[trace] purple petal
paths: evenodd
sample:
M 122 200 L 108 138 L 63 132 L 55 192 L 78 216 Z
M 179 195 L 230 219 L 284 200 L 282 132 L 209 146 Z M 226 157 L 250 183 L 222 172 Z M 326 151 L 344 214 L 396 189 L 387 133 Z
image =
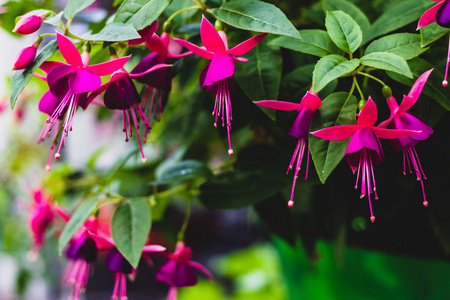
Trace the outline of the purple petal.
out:
M 209 62 L 202 71 L 200 75 L 199 82 L 201 88 L 205 91 L 212 93 L 217 93 L 218 87 L 218 82 L 215 83 L 211 85 L 205 85 L 205 81 L 206 75 L 210 66 Z M 233 77 L 231 77 L 224 79 L 228 81 L 228 83 L 227 83 L 230 95 L 234 92 L 234 82 Z
M 180 287 L 195 286 L 198 280 L 197 276 L 191 267 L 185 263 L 181 263 L 171 260 L 170 260 L 161 267 L 158 271 L 156 275 L 156 279 L 171 286 Z
M 157 65 L 166 63 L 165 59 L 163 59 L 155 52 L 143 58 L 129 74 L 137 81 L 162 90 L 167 91 L 171 91 L 171 84 L 172 78 L 170 70 L 167 68 L 161 68 L 154 71 L 148 71 Z
M 216 55 L 212 60 L 207 72 L 203 85 L 211 85 L 223 79 L 233 76 L 235 69 L 235 64 L 232 55 Z
M 71 240 L 66 248 L 65 253 L 66 257 L 73 260 L 82 259 L 88 262 L 94 262 L 97 257 L 97 248 L 94 240 L 85 232 L 77 238 Z
M 51 91 L 53 95 L 59 99 L 63 99 L 69 91 L 69 86 L 68 82 L 73 72 L 73 68 L 69 65 L 62 65 L 53 68 L 47 75 L 47 82 Z
M 49 115 L 49 116 L 53 114 L 54 111 L 58 105 L 60 101 L 49 91 L 47 91 L 43 96 L 40 101 L 38 107 L 39 111 L 40 111 Z
M 202 20 L 200 30 L 200 34 L 202 42 L 206 49 L 216 54 L 225 54 L 227 50 L 223 40 L 212 24 L 202 15 Z
M 126 62 L 130 59 L 131 56 L 125 56 L 127 57 L 123 57 L 112 60 L 102 63 L 94 65 L 88 66 L 84 69 L 90 72 L 99 76 L 105 76 L 111 74 L 124 66 Z
M 434 6 L 439 6 L 439 7 L 436 13 L 436 22 L 439 26 L 447 28 L 450 28 L 450 4 L 448 0 L 444 1 Z
M 315 110 L 311 110 L 307 108 L 303 108 L 299 113 L 295 121 L 288 134 L 296 138 L 302 138 L 307 139 L 309 135 L 309 130 L 310 124 L 315 112 Z
M 373 167 L 379 163 L 384 160 L 384 155 L 379 140 L 376 136 L 370 129 L 366 128 L 362 128 L 357 131 L 350 141 L 350 142 L 344 155 L 348 154 L 347 158 L 354 172 L 358 167 L 361 151 L 364 147 L 370 150 L 370 154 L 372 161 Z
M 58 47 L 62 55 L 67 62 L 74 67 L 83 67 L 81 56 L 78 51 L 78 50 L 74 45 L 68 38 L 63 35 L 56 33 Z
M 93 91 L 97 89 L 101 86 L 101 80 L 99 76 L 95 74 L 83 69 L 79 69 L 70 76 L 69 83 L 70 88 L 74 94 L 79 94 Z
M 115 247 L 110 249 L 108 253 L 105 261 L 107 268 L 113 272 L 128 274 L 132 273 L 133 269 L 131 265 L 118 250 Z
M 260 106 L 278 110 L 287 111 L 292 111 L 296 110 L 298 111 L 300 110 L 302 106 L 300 104 L 296 103 L 282 101 L 272 100 L 264 100 L 262 101 L 254 101 L 254 103 Z
M 214 277 L 210 271 L 208 270 L 202 265 L 196 262 L 190 261 L 188 263 L 189 267 L 190 266 L 197 269 L 206 275 L 212 282 L 216 282 Z
M 235 56 L 239 56 L 244 54 L 248 52 L 252 49 L 266 36 L 267 36 L 267 33 L 261 33 L 243 42 L 229 50 L 227 52 Z
M 129 77 L 122 77 L 110 83 L 105 92 L 104 97 L 104 102 L 106 107 L 110 109 L 115 109 L 124 110 L 130 108 L 133 104 L 138 103 L 141 101 L 139 94 L 137 91 L 135 86 L 132 81 Z

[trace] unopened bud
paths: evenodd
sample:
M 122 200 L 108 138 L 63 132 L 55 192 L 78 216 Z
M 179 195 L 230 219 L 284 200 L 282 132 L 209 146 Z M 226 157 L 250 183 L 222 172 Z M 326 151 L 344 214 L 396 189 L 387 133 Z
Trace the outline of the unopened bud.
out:
M 215 29 L 218 31 L 223 31 L 224 29 L 223 24 L 220 20 L 216 20 L 215 25 Z
M 16 56 L 14 64 L 12 68 L 12 70 L 21 70 L 27 68 L 34 60 L 36 56 L 37 52 L 37 47 L 38 49 L 40 43 L 36 42 L 31 45 L 31 46 L 21 49 Z
M 392 95 L 392 91 L 390 87 L 386 85 L 384 87 L 383 85 L 382 92 L 383 95 L 386 99 L 391 97 Z
M 162 30 L 164 33 L 170 33 L 172 30 L 172 25 L 171 21 L 167 21 L 163 23 L 163 27 Z
M 360 112 L 364 107 L 366 103 L 366 100 L 365 99 L 361 99 L 358 103 L 358 108 Z
M 19 34 L 26 35 L 36 32 L 40 27 L 43 21 L 46 17 L 46 14 L 42 14 L 40 15 L 31 15 L 23 17 L 17 22 L 13 31 L 14 32 Z

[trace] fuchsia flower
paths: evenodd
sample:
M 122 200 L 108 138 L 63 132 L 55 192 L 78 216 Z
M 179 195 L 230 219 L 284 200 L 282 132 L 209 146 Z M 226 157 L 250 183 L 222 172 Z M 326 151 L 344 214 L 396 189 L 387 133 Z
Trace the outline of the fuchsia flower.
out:
M 14 30 L 13 28 L 13 32 L 23 35 L 27 35 L 36 32 L 40 27 L 43 21 L 46 17 L 46 14 L 42 14 L 38 15 L 30 15 L 22 17 L 16 24 Z
M 41 189 L 36 189 L 38 190 L 33 191 L 33 198 L 34 202 L 31 208 L 29 216 L 29 225 L 30 231 L 32 238 L 32 244 L 30 252 L 31 257 L 34 258 L 36 257 L 42 245 L 44 244 L 45 234 L 48 228 L 53 222 L 55 218 L 55 214 L 54 212 L 49 198 L 45 197 Z
M 156 31 L 158 27 L 159 22 L 156 20 L 150 25 L 143 29 L 139 31 L 138 32 L 141 37 L 137 39 L 129 40 L 128 43 L 128 47 L 139 45 L 148 41 L 151 37 Z
M 226 124 L 228 137 L 229 147 L 228 153 L 232 156 L 233 152 L 231 145 L 230 134 L 232 115 L 232 110 L 230 96 L 233 86 L 233 77 L 235 69 L 235 61 L 246 62 L 248 59 L 237 57 L 246 53 L 255 47 L 268 33 L 259 34 L 245 41 L 231 49 L 228 49 L 228 44 L 226 35 L 224 31 L 217 32 L 213 25 L 203 16 L 200 31 L 201 39 L 204 47 L 200 47 L 186 41 L 179 39 L 174 40 L 194 53 L 206 59 L 211 60 L 206 66 L 202 72 L 200 78 L 200 85 L 202 89 L 209 92 L 216 93 L 216 97 L 213 114 L 215 117 L 215 121 L 214 125 L 217 126 L 217 120 L 218 116 L 222 116 L 222 127 Z
M 450 4 L 448 0 L 432 0 L 439 2 L 426 11 L 421 17 L 418 22 L 417 30 L 432 23 L 436 22 L 440 26 L 446 28 L 450 28 Z M 447 57 L 445 75 L 442 84 L 445 88 L 448 84 L 447 78 L 449 66 L 450 58 L 450 43 L 449 45 L 448 53 Z
M 295 160 L 297 157 L 297 161 L 295 165 L 295 172 L 290 199 L 288 203 L 288 207 L 292 207 L 294 203 L 293 200 L 296 182 L 301 165 L 304 153 L 307 148 L 307 143 L 309 132 L 310 123 L 316 110 L 321 106 L 321 101 L 317 94 L 309 90 L 301 100 L 299 104 L 288 102 L 272 100 L 257 101 L 255 104 L 274 109 L 286 111 L 297 111 L 298 115 L 288 134 L 299 139 L 286 174 L 294 167 Z M 307 178 L 309 163 L 309 148 L 308 151 L 307 164 L 306 168 L 305 181 Z
M 159 269 L 156 275 L 156 279 L 170 286 L 167 300 L 176 300 L 178 287 L 185 287 L 197 285 L 198 279 L 197 275 L 194 271 L 195 268 L 203 273 L 213 282 L 215 282 L 213 275 L 203 266 L 196 262 L 191 261 L 192 251 L 190 247 L 186 247 L 183 241 L 179 241 L 176 246 L 175 252 L 172 254 L 165 254 L 168 258 L 170 260 Z
M 21 49 L 16 55 L 14 64 L 11 70 L 19 70 L 27 68 L 34 60 L 36 56 L 37 50 L 39 46 L 39 42 L 34 42 L 31 46 Z
M 361 111 L 357 120 L 357 124 L 351 125 L 343 125 L 326 128 L 310 133 L 325 140 L 344 140 L 351 137 L 350 141 L 344 156 L 346 155 L 351 168 L 354 174 L 358 170 L 355 188 L 358 189 L 358 181 L 361 173 L 361 193 L 360 198 L 363 198 L 367 193 L 372 223 L 375 221 L 371 203 L 371 193 L 373 192 L 376 200 L 378 199 L 373 168 L 375 166 L 384 160 L 384 155 L 378 138 L 390 139 L 399 138 L 419 133 L 420 131 L 407 130 L 401 129 L 386 129 L 373 126 L 377 119 L 378 115 L 376 105 L 370 97 Z
M 65 139 L 72 128 L 75 113 L 78 106 L 86 109 L 89 104 L 87 94 L 99 88 L 101 84 L 100 76 L 104 76 L 112 73 L 124 65 L 128 61 L 129 57 L 120 58 L 103 63 L 89 66 L 89 53 L 85 52 L 81 55 L 69 39 L 57 32 L 57 43 L 62 55 L 68 63 L 54 62 L 49 62 L 41 67 L 47 74 L 46 79 L 50 89 L 51 95 L 46 93 L 39 103 L 39 107 L 50 115 L 44 127 L 43 132 L 37 141 L 41 142 L 57 122 L 58 128 L 61 122 L 62 130 L 60 136 L 59 147 L 55 156 L 57 160 L 60 156 L 60 151 Z
M 392 142 L 393 146 L 396 151 L 403 150 L 403 162 L 404 170 L 403 172 L 406 176 L 406 163 L 407 163 L 411 174 L 411 164 L 416 175 L 417 181 L 420 181 L 423 193 L 423 204 L 426 208 L 428 205 L 425 195 L 423 180 L 426 180 L 420 161 L 414 146 L 420 141 L 428 138 L 433 131 L 424 120 L 419 117 L 406 112 L 409 109 L 413 106 L 418 99 L 423 88 L 426 83 L 429 76 L 433 69 L 431 69 L 420 76 L 415 82 L 407 96 L 404 95 L 402 103 L 398 105 L 394 97 L 387 98 L 387 102 L 390 110 L 390 117 L 378 126 L 383 128 L 388 127 L 395 129 L 404 129 L 420 131 L 421 132 L 412 135 L 393 139 Z

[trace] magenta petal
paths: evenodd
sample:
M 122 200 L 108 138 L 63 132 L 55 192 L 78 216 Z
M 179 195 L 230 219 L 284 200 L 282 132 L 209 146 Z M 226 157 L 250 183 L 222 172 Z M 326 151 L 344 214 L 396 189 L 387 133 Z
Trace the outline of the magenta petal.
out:
M 214 58 L 214 53 L 209 51 L 206 49 L 202 47 L 200 47 L 187 41 L 180 39 L 174 38 L 173 40 L 189 50 L 195 54 L 206 59 L 211 60 Z
M 170 259 L 168 262 L 161 267 L 158 271 L 156 275 L 156 279 L 171 286 L 180 287 L 194 286 L 198 280 L 197 276 L 191 267 L 184 263 L 179 263 Z
M 315 112 L 315 110 L 311 110 L 307 108 L 302 108 L 304 109 L 301 109 L 295 121 L 288 134 L 296 138 L 300 138 L 307 139 L 309 134 L 309 130 L 310 124 Z
M 212 93 L 217 93 L 219 84 L 219 82 L 217 82 L 211 85 L 206 85 L 205 83 L 205 79 L 209 69 L 211 63 L 208 63 L 202 71 L 199 78 L 199 83 L 201 88 L 205 91 Z M 227 81 L 228 89 L 230 95 L 233 94 L 234 90 L 234 82 L 233 77 L 229 77 L 225 79 Z
M 222 39 L 219 34 L 211 23 L 203 16 L 202 15 L 202 20 L 200 30 L 200 34 L 202 42 L 206 49 L 214 53 L 219 54 L 224 54 L 227 50 L 225 45 Z
M 399 117 L 394 119 L 394 128 L 399 129 L 406 129 L 420 131 L 422 132 L 409 136 L 415 140 L 424 140 L 430 136 L 433 132 L 432 128 L 428 125 L 425 121 L 418 117 L 408 113 L 404 113 Z
M 64 98 L 67 93 L 69 89 L 68 81 L 73 72 L 73 67 L 69 65 L 62 65 L 53 68 L 47 75 L 47 82 L 49 86 L 50 90 L 54 96 L 60 99 Z
M 361 111 L 357 120 L 357 125 L 361 127 L 363 126 L 365 127 L 372 126 L 376 122 L 378 115 L 376 106 L 374 102 L 371 98 L 370 95 L 368 100 Z
M 241 43 L 229 50 L 227 52 L 235 56 L 240 56 L 248 52 L 256 46 L 268 33 L 261 33 Z
M 166 248 L 160 245 L 145 245 L 143 249 L 143 252 L 162 252 L 166 250 Z
M 312 110 L 316 110 L 316 109 L 320 108 L 321 104 L 322 104 L 321 100 L 318 96 L 317 94 L 313 93 L 310 91 L 308 91 L 302 99 L 301 98 L 300 104 L 305 107 Z
M 131 56 L 125 56 L 127 57 L 123 57 L 95 65 L 88 66 L 84 69 L 90 72 L 99 76 L 105 76 L 111 74 L 124 66 L 126 62 L 130 59 Z
M 177 298 L 177 287 L 173 286 L 172 285 L 169 289 L 169 290 L 166 300 L 176 300 Z
M 278 110 L 287 111 L 292 111 L 296 110 L 298 111 L 300 110 L 302 106 L 300 104 L 296 103 L 282 101 L 272 100 L 264 100 L 262 101 L 254 101 L 254 103 L 260 106 Z
M 362 128 L 357 131 L 350 141 L 345 154 L 346 155 L 351 166 L 353 171 L 358 168 L 360 154 L 360 150 L 364 148 L 364 147 L 370 150 L 373 166 L 384 160 L 384 155 L 379 141 L 375 134 L 371 130 L 367 128 Z
M 89 92 L 93 91 L 97 89 L 101 86 L 101 80 L 99 76 L 88 71 L 83 69 L 79 69 L 70 76 L 69 82 L 69 86 L 73 93 L 78 94 Z
M 139 94 L 136 89 L 135 85 L 129 77 L 122 77 L 110 83 L 105 92 L 104 97 L 104 103 L 107 108 L 111 109 L 115 109 L 122 110 L 129 109 L 132 105 L 140 102 L 141 100 Z
M 215 279 L 211 272 L 208 270 L 202 265 L 196 262 L 190 261 L 187 264 L 192 267 L 197 269 L 203 273 L 213 282 L 215 282 Z
M 326 128 L 313 132 L 311 132 L 311 134 L 323 139 L 328 140 L 344 140 L 350 137 L 355 134 L 355 132 L 360 128 L 356 125 L 341 125 L 337 126 Z
M 129 40 L 128 43 L 128 47 L 138 45 L 147 42 L 152 36 L 156 31 L 158 27 L 158 20 L 156 20 L 150 25 L 143 29 L 138 32 L 141 37 L 137 39 Z
M 211 62 L 206 75 L 204 85 L 211 85 L 223 79 L 233 76 L 235 69 L 235 64 L 232 55 L 216 55 Z
M 378 154 L 379 150 L 379 141 L 375 134 L 369 129 L 367 128 L 362 128 L 354 135 L 358 137 L 361 144 L 361 145 L 369 149 L 371 149 L 377 152 Z
M 49 115 L 49 116 L 53 114 L 54 111 L 58 105 L 60 101 L 49 91 L 47 91 L 43 96 L 40 101 L 38 107 L 39 111 L 40 111 Z
M 99 235 L 92 232 L 88 230 L 89 231 L 86 231 L 91 238 L 95 241 L 96 247 L 100 250 L 109 249 L 113 247 L 115 247 L 115 245 L 112 239 L 112 238 L 104 236 Z
M 62 55 L 67 62 L 74 67 L 83 67 L 81 56 L 78 51 L 78 50 L 74 45 L 68 38 L 63 35 L 56 33 L 58 47 Z
M 426 11 L 425 12 L 420 18 L 418 22 L 418 25 L 417 30 L 432 23 L 436 21 L 436 14 L 439 9 L 444 3 L 444 1 L 441 1 L 441 2 L 435 5 Z
M 158 53 L 159 56 L 164 58 L 167 57 L 168 51 L 167 47 L 166 46 L 163 41 L 158 35 L 154 34 L 148 41 L 146 44 L 149 49 Z
M 420 133 L 420 131 L 410 130 L 405 130 L 387 129 L 383 128 L 371 127 L 371 130 L 374 132 L 377 137 L 385 139 L 392 139 L 401 137 L 408 136 L 415 134 Z
M 165 59 L 162 59 L 155 51 L 142 59 L 130 73 L 130 77 L 134 79 L 151 87 L 154 87 L 166 91 L 171 91 L 171 86 L 172 76 L 169 68 L 171 65 L 165 64 Z
M 56 61 L 46 61 L 42 63 L 39 68 L 45 73 L 49 73 L 54 67 L 64 65 L 69 66 L 69 65 L 62 62 Z

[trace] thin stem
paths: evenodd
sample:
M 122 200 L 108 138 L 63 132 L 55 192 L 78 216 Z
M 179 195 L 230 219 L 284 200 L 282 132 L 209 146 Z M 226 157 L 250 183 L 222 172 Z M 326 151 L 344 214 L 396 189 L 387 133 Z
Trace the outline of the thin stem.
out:
M 364 99 L 364 96 L 360 87 L 357 81 L 356 77 L 353 77 L 353 80 L 356 87 L 361 97 L 361 99 Z
M 381 80 L 374 76 L 370 75 L 370 74 L 359 71 L 355 72 L 359 75 L 363 75 L 364 76 L 372 79 L 378 82 L 383 86 L 387 85 Z
M 198 6 L 203 10 L 205 10 L 203 11 L 207 10 L 207 6 L 200 0 L 191 0 L 192 2 Z
M 185 232 L 189 223 L 189 221 L 191 214 L 191 200 L 189 199 L 187 206 L 184 220 L 181 228 L 179 232 L 177 237 L 178 241 L 183 241 L 184 239 Z
M 204 10 L 201 6 L 193 6 L 195 7 L 190 7 L 182 9 L 174 13 L 168 18 L 166 22 L 169 22 L 175 17 L 179 14 L 186 11 L 197 9 Z
M 353 81 L 351 88 L 349 92 L 349 97 L 353 94 L 356 84 L 356 83 L 357 82 Z
M 68 26 L 65 32 L 65 35 L 71 38 L 76 39 L 83 43 L 87 43 L 90 42 L 86 40 L 73 34 L 70 31 L 69 33 L 69 28 Z

